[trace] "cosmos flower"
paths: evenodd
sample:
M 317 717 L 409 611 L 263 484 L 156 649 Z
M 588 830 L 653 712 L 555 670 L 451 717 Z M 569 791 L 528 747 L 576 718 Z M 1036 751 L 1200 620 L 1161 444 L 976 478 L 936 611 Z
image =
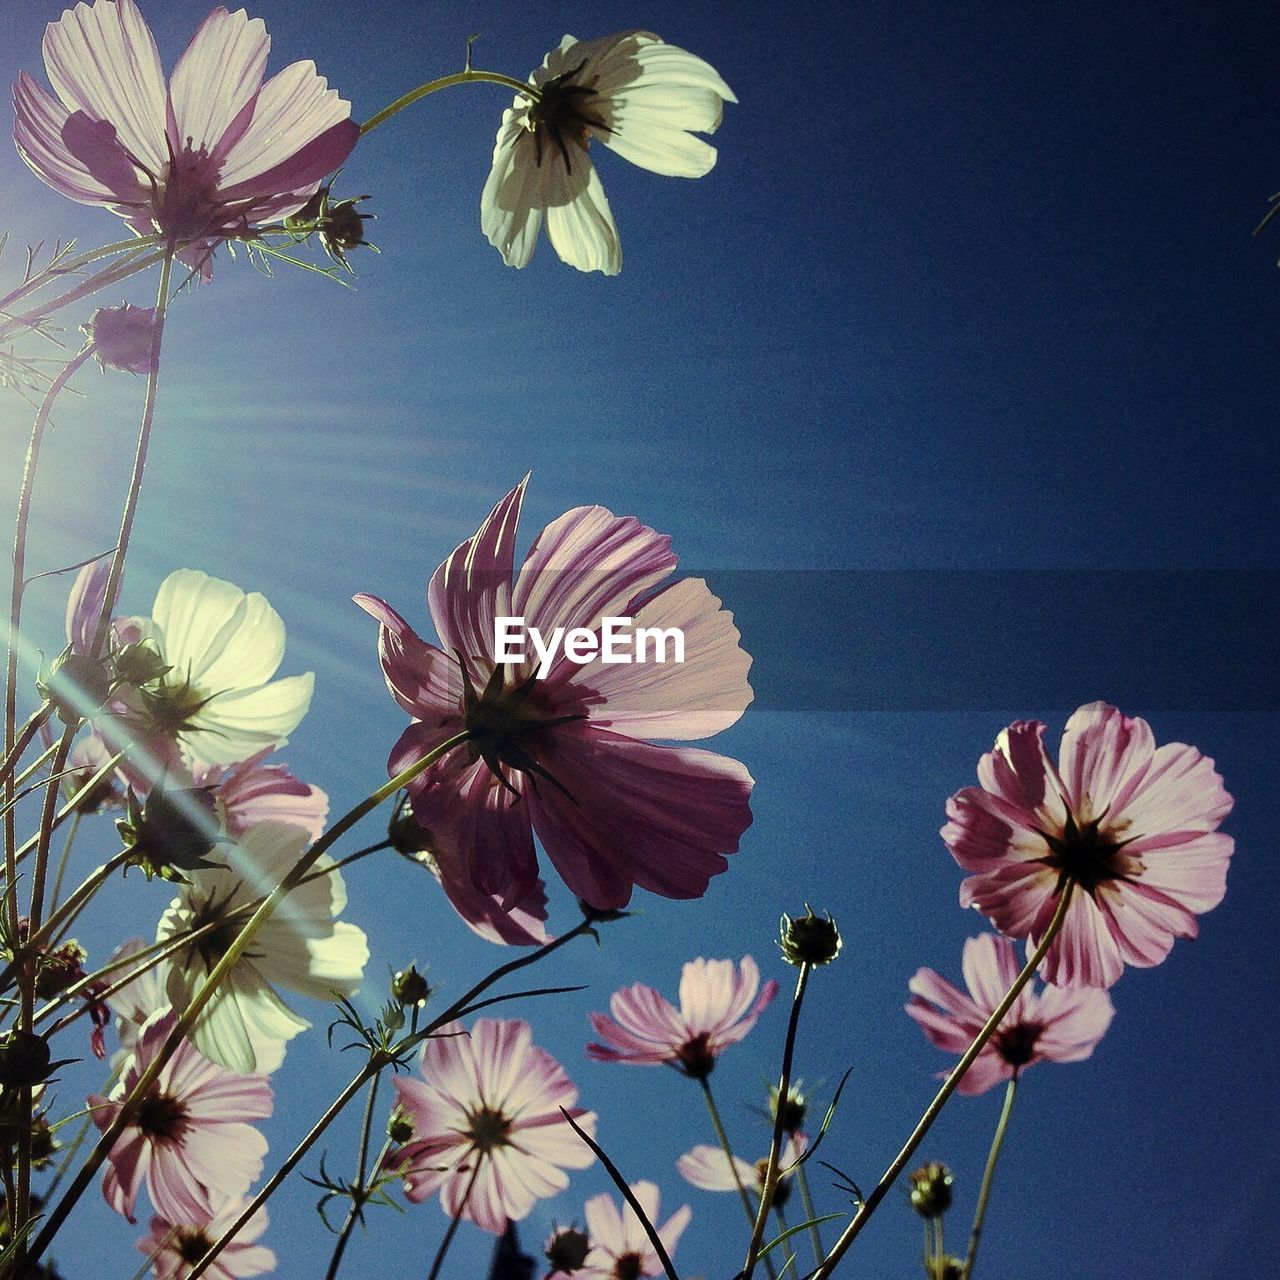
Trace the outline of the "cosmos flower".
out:
M 230 1069 L 245 1072 L 263 1069 L 263 1042 L 285 1042 L 311 1025 L 282 1002 L 275 986 L 329 1002 L 335 992 L 349 996 L 359 989 L 369 954 L 366 936 L 357 926 L 338 920 L 347 900 L 344 883 L 331 858 L 323 854 L 315 864 L 312 878 L 303 881 L 256 933 L 251 947 L 241 955 L 192 1026 L 191 1039 L 204 1055 Z M 220 845 L 208 857 L 225 861 L 225 865 L 193 870 L 157 926 L 157 942 L 210 925 L 217 926 L 175 954 L 167 969 L 166 992 L 175 1010 L 185 1010 L 252 913 L 252 906 L 282 881 L 309 843 L 307 833 L 297 826 L 269 821 L 250 828 L 231 846 Z
M 264 762 L 271 751 L 269 747 L 232 766 L 208 765 L 198 762 L 192 768 L 192 786 L 212 788 L 219 815 L 228 834 L 238 836 L 259 823 L 271 821 L 297 826 L 314 841 L 322 834 L 328 811 L 328 795 L 319 788 L 296 779 L 283 764 Z
M 754 1189 L 758 1197 L 763 1193 L 768 1164 L 768 1154 L 753 1163 L 734 1155 L 732 1167 L 728 1156 L 721 1147 L 699 1144 L 677 1159 L 677 1167 L 684 1178 L 698 1188 L 711 1191 L 736 1191 L 739 1186 Z M 786 1203 L 790 1190 L 789 1178 L 794 1165 L 808 1145 L 806 1134 L 796 1133 L 785 1138 L 779 1157 L 780 1180 L 775 1189 L 773 1204 L 779 1207 Z
M 151 1219 L 148 1236 L 137 1242 L 137 1249 L 152 1262 L 154 1280 L 186 1280 L 199 1260 L 243 1211 L 244 1199 L 230 1199 L 201 1214 L 170 1217 L 158 1215 Z M 269 1224 L 266 1208 L 259 1208 L 203 1274 L 211 1280 L 242 1280 L 274 1270 L 277 1260 L 273 1251 L 257 1243 Z
M 110 368 L 137 374 L 149 373 L 152 363 L 155 310 L 126 303 L 120 307 L 98 309 L 83 328 L 94 347 L 94 355 L 103 371 Z
M 524 480 L 496 505 L 478 532 L 453 552 L 432 577 L 427 596 L 442 650 L 421 640 L 401 615 L 377 597 L 361 594 L 354 599 L 380 622 L 379 653 L 391 695 L 415 719 L 392 750 L 388 767 L 393 776 L 464 728 L 473 739 L 419 776 L 410 787 L 414 817 L 429 832 L 434 853 L 485 895 L 499 895 L 508 910 L 537 885 L 538 869 L 531 828 L 572 893 L 600 910 L 625 907 L 635 885 L 669 898 L 699 898 L 749 825 L 751 776 L 739 762 L 692 748 L 654 745 L 653 739 L 697 740 L 737 721 L 753 695 L 745 675 L 750 664 L 730 615 L 699 578 L 658 589 L 677 564 L 666 536 L 599 507 L 576 507 L 540 531 L 512 584 L 517 523 L 525 488 Z M 634 628 L 682 628 L 684 662 L 574 663 L 562 653 L 543 679 L 532 653 L 524 663 L 495 662 L 494 620 L 514 615 L 549 636 L 557 626 L 599 632 L 604 617 L 631 616 Z
M 576 1106 L 578 1091 L 559 1064 L 549 1054 L 532 1044 L 530 1026 L 523 1020 L 478 1019 L 469 1034 L 457 1023 L 451 1024 L 423 1043 L 420 1060 L 423 1080 L 394 1078 L 400 1111 L 412 1121 L 415 1135 L 388 1159 L 388 1167 L 404 1180 L 406 1197 L 418 1204 L 440 1191 L 442 1208 L 450 1216 L 457 1214 L 492 1233 L 501 1234 L 509 1221 L 525 1218 L 537 1200 L 558 1194 L 569 1185 L 564 1169 L 581 1169 L 593 1162 L 595 1156 L 560 1114 L 563 1107 L 586 1133 L 595 1135 L 595 1115 Z
M 109 1154 L 110 1166 L 104 1175 L 103 1192 L 110 1206 L 133 1223 L 137 1193 L 144 1180 L 152 1203 L 160 1214 L 178 1221 L 201 1214 L 214 1199 L 243 1195 L 261 1172 L 268 1143 L 249 1122 L 270 1116 L 274 1100 L 266 1076 L 235 1074 L 206 1059 L 185 1039 L 163 1068 L 129 1124 L 119 1134 Z M 114 1120 L 121 1100 L 129 1094 L 170 1033 L 177 1020 L 171 1012 L 155 1016 L 142 1028 L 124 1074 L 107 1099 L 93 1094 L 89 1099 L 94 1124 L 104 1133 Z
M 343 163 L 360 135 L 349 108 L 309 61 L 294 63 L 263 84 L 270 41 L 262 21 L 218 6 L 208 15 L 177 62 L 167 87 L 156 45 L 133 0 L 97 0 L 91 7 L 81 3 L 46 28 L 43 44 L 45 67 L 56 98 L 23 72 L 14 87 L 15 141 L 20 155 L 43 182 L 77 202 L 108 207 L 140 235 L 159 234 L 184 248 L 178 257 L 207 277 L 215 243 L 297 210 L 307 202 L 325 176 Z
M 1068 881 L 1076 886 L 1061 932 L 1050 947 L 1041 972 L 1049 982 L 1111 986 L 1127 964 L 1148 967 L 1164 961 L 1176 937 L 1196 937 L 1196 917 L 1221 902 L 1233 840 L 1216 830 L 1234 804 L 1211 761 L 1190 745 L 1172 743 L 1156 748 L 1149 724 L 1098 701 L 1076 710 L 1065 727 L 1057 767 L 1050 761 L 1043 745 L 1044 723 L 1022 720 L 1006 728 L 978 765 L 979 787 L 966 787 L 948 801 L 943 838 L 960 867 L 972 873 L 960 887 L 961 906 L 976 906 L 1003 934 L 1039 943 Z
M 1088 1058 L 1108 1028 L 1115 1012 L 1107 991 L 1087 986 L 1049 986 L 1037 995 L 1030 983 L 1020 993 L 998 1029 L 978 1055 L 957 1087 L 958 1092 L 975 1096 L 1039 1061 L 1073 1062 Z M 905 1008 L 933 1044 L 950 1053 L 963 1054 L 1009 990 L 1022 967 L 1010 939 L 988 933 L 964 942 L 962 968 L 969 996 L 930 968 L 920 968 L 908 984 L 913 997 Z
M 585 1265 L 577 1274 L 585 1280 L 642 1280 L 664 1274 L 662 1264 L 634 1210 L 624 1202 L 621 1210 L 610 1195 L 603 1193 L 586 1200 L 583 1210 L 592 1247 Z M 639 1181 L 630 1187 L 649 1222 L 653 1224 L 669 1256 L 673 1254 L 680 1238 L 691 1220 L 691 1210 L 686 1204 L 659 1226 L 660 1192 L 656 1185 L 647 1181 Z
M 595 1033 L 610 1043 L 589 1043 L 588 1053 L 593 1059 L 647 1065 L 671 1064 L 692 1078 L 703 1079 L 712 1072 L 717 1057 L 730 1045 L 742 1040 L 777 993 L 778 983 L 770 978 L 761 988 L 758 968 L 751 956 L 744 956 L 736 972 L 732 961 L 697 958 L 682 966 L 679 1011 L 654 989 L 638 982 L 615 992 L 609 1001 L 613 1018 L 596 1012 L 589 1015 Z
M 160 678 L 122 696 L 129 709 L 119 731 L 129 742 L 142 741 L 155 761 L 170 769 L 181 760 L 217 765 L 237 764 L 268 748 L 282 745 L 308 710 L 315 680 L 312 673 L 272 680 L 284 655 L 285 627 L 280 617 L 263 596 L 195 570 L 183 569 L 170 574 L 161 584 L 150 616 L 116 621 L 116 639 L 147 640 L 170 670 Z M 89 630 L 76 621 L 72 630 L 83 637 Z M 80 600 L 91 601 L 94 593 L 86 590 Z M 110 739 L 108 725 L 98 727 Z
M 617 274 L 621 267 L 621 247 L 612 214 L 588 150 L 593 138 L 638 166 L 663 175 L 692 178 L 705 175 L 716 163 L 716 150 L 693 134 L 715 132 L 721 121 L 724 102 L 737 100 L 718 73 L 703 60 L 644 31 L 629 31 L 586 42 L 568 35 L 529 78 L 539 96 L 519 94 L 504 115 L 495 145 L 492 168 L 481 197 L 481 228 L 509 266 L 524 267 L 530 260 L 544 219 L 551 244 L 563 261 L 581 270 Z

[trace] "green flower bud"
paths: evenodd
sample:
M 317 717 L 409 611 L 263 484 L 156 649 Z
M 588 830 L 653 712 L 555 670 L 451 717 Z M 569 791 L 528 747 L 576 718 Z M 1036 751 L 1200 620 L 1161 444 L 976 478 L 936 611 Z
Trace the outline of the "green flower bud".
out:
M 584 1266 L 591 1247 L 589 1238 L 585 1232 L 572 1227 L 557 1229 L 546 1245 L 545 1256 L 551 1264 L 553 1271 L 572 1272 L 579 1270 Z
M 127 796 L 125 817 L 117 820 L 116 827 L 130 855 L 127 865 L 140 867 L 149 881 L 154 875 L 167 880 L 186 881 L 184 872 L 218 865 L 205 860 L 216 844 L 224 841 L 216 815 L 216 804 L 210 787 L 167 791 L 157 785 L 149 794 L 145 803 L 141 805 L 131 788 Z
M 172 670 L 169 664 L 164 663 L 158 648 L 153 640 L 145 639 L 135 643 L 124 645 L 112 655 L 112 664 L 119 682 L 138 688 L 158 680 Z
M 36 686 L 38 695 L 53 707 L 55 713 L 64 725 L 76 726 L 99 710 L 111 692 L 111 675 L 106 665 L 97 659 L 82 654 L 63 653 L 37 675 Z
M 431 993 L 431 989 L 422 974 L 412 964 L 406 969 L 395 973 L 391 983 L 391 996 L 402 1006 L 415 1006 L 420 1008 L 425 1006 Z
M 6 1088 L 16 1090 L 37 1085 L 46 1079 L 57 1064 L 52 1064 L 49 1045 L 44 1037 L 16 1028 L 0 1034 L 0 1084 Z
M 926 1218 L 937 1218 L 951 1207 L 953 1176 L 948 1167 L 937 1161 L 930 1161 L 908 1174 L 911 1206 L 920 1216 Z
M 397 1106 L 390 1115 L 387 1126 L 387 1135 L 393 1143 L 404 1144 L 413 1138 L 415 1131 L 415 1126 L 410 1116 Z
M 842 939 L 835 923 L 828 913 L 824 918 L 818 917 L 806 903 L 806 915 L 793 919 L 784 913 L 781 918 L 779 944 L 786 962 L 798 967 L 804 964 L 815 966 L 826 965 L 836 958 L 842 948 Z

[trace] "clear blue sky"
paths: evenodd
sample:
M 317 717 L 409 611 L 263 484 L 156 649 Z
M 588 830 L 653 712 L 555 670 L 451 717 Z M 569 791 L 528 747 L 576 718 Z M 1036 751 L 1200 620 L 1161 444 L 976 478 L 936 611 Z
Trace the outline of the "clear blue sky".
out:
M 475 64 L 523 76 L 566 31 L 585 38 L 643 25 L 711 60 L 735 90 L 710 177 L 682 184 L 597 157 L 624 240 L 620 278 L 580 277 L 541 247 L 527 272 L 510 272 L 479 234 L 477 209 L 504 92 L 469 86 L 427 102 L 370 136 L 343 173 L 343 193 L 371 192 L 381 256 L 359 255 L 356 293 L 293 272 L 265 281 L 241 261 L 172 313 L 154 447 L 124 602 L 143 613 L 164 574 L 186 564 L 265 592 L 289 624 L 288 671 L 317 671 L 315 708 L 283 755 L 345 809 L 376 784 L 403 718 L 381 688 L 370 623 L 348 597 L 373 590 L 425 625 L 425 578 L 511 484 L 532 468 L 525 537 L 575 503 L 598 502 L 671 533 L 684 565 L 706 572 L 741 619 L 759 704 L 715 745 L 746 760 L 757 778 L 755 822 L 731 868 L 698 904 L 643 901 L 644 914 L 546 966 L 538 981 L 590 983 L 590 991 L 532 1008 L 537 1039 L 566 1062 L 620 1164 L 695 1213 L 677 1258 L 685 1274 L 722 1277 L 738 1263 L 718 1247 L 739 1225 L 735 1203 L 682 1185 L 674 1158 L 708 1136 L 696 1089 L 670 1075 L 586 1062 L 587 1012 L 637 978 L 673 991 L 684 958 L 752 954 L 786 983 L 772 940 L 777 912 L 811 901 L 836 913 L 847 942 L 839 965 L 815 978 L 798 1069 L 820 1091 L 855 1069 L 825 1155 L 870 1185 L 926 1103 L 942 1059 L 901 1012 L 908 977 L 922 963 L 958 977 L 960 944 L 981 922 L 955 905 L 960 875 L 937 838 L 946 795 L 971 781 L 977 757 L 1012 717 L 1062 721 L 1078 703 L 1103 697 L 1215 757 L 1238 804 L 1228 826 L 1239 842 L 1226 900 L 1159 970 L 1128 973 L 1114 992 L 1118 1018 L 1092 1061 L 1028 1073 L 995 1193 L 980 1275 L 1050 1279 L 1264 1273 L 1274 1261 L 1272 1169 L 1277 1141 L 1275 765 L 1276 404 L 1280 385 L 1280 237 L 1249 238 L 1280 181 L 1280 112 L 1273 103 L 1280 22 L 1269 5 L 1043 6 L 872 3 L 787 10 L 775 4 L 297 4 L 263 0 L 276 67 L 309 56 L 365 117 L 426 77 L 458 68 L 466 36 L 479 30 Z M 81 375 L 89 399 L 63 409 L 42 478 L 35 569 L 67 563 L 109 546 L 142 389 L 136 380 Z M 414 956 L 453 992 L 500 958 L 456 922 L 424 875 L 377 861 L 352 872 L 350 916 L 374 936 L 368 991 Z M 103 243 L 119 231 L 110 215 L 63 202 L 0 151 L 0 221 L 19 243 L 68 234 Z M 349 1255 L 350 1275 L 424 1276 L 444 1215 L 428 1205 L 380 1215 Z M 923 1149 L 957 1171 L 953 1242 L 965 1231 L 999 1097 L 955 1101 Z M 350 1068 L 314 1035 L 291 1050 L 269 1139 L 282 1157 Z M 721 1102 L 744 1149 L 765 1139 L 746 1107 L 774 1071 L 786 1017 L 779 1004 L 715 1075 Z M 67 1275 L 127 1274 L 134 1232 L 88 1196 L 58 1254 Z M 270 1236 L 288 1278 L 318 1275 L 329 1247 L 300 1182 L 276 1204 Z M 912 1275 L 919 1223 L 892 1197 L 859 1245 L 858 1275 Z M 0 80 L 40 68 L 39 30 L 62 6 L 17 0 L 0 11 Z M 170 63 L 204 12 L 201 3 L 177 0 L 145 8 Z M 0 405 L 0 474 L 7 509 L 30 416 L 13 400 Z M 608 1182 L 597 1168 L 527 1221 L 531 1243 Z M 131 879 L 111 905 L 149 933 L 168 894 Z M 60 587 L 32 593 L 31 634 L 50 651 L 60 645 Z M 489 1241 L 468 1227 L 459 1238 L 452 1273 L 475 1276 Z M 352 1165 L 355 1115 L 327 1140 L 333 1170 Z M 83 865 L 116 849 L 106 823 L 83 838 Z M 115 921 L 83 931 L 100 956 Z M 97 1082 L 68 1069 L 66 1095 Z M 573 919 L 561 895 L 552 925 Z

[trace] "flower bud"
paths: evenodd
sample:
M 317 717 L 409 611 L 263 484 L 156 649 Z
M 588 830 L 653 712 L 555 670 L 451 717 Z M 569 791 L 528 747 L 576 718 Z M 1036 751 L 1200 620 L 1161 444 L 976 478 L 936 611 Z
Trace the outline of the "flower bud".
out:
M 562 1272 L 569 1273 L 579 1270 L 584 1266 L 591 1247 L 589 1238 L 586 1233 L 572 1227 L 557 1229 L 550 1238 L 545 1247 L 545 1256 L 551 1264 L 553 1272 Z
M 391 996 L 402 1006 L 414 1006 L 420 1008 L 425 1006 L 431 993 L 431 989 L 422 974 L 412 964 L 406 969 L 395 973 L 391 983 Z
M 124 645 L 111 656 L 117 679 L 122 683 L 139 688 L 158 680 L 172 669 L 170 665 L 165 664 L 154 641 L 150 638 Z
M 945 1255 L 941 1257 L 927 1259 L 926 1267 L 929 1280 L 963 1280 L 965 1270 L 963 1261 L 953 1255 Z
M 390 1115 L 387 1126 L 387 1135 L 393 1143 L 402 1144 L 411 1140 L 415 1132 L 415 1127 L 413 1121 L 409 1115 L 399 1107 L 395 1107 Z
M 141 805 L 131 789 L 126 800 L 127 815 L 115 823 L 130 856 L 127 865 L 140 867 L 148 880 L 157 875 L 162 879 L 186 881 L 184 872 L 218 865 L 205 860 L 216 844 L 223 841 L 216 815 L 216 804 L 211 787 L 167 791 L 157 785 L 149 794 L 145 803 Z
M 923 1218 L 937 1218 L 951 1207 L 953 1176 L 948 1167 L 937 1161 L 930 1161 L 908 1174 L 911 1206 Z
M 152 361 L 155 309 L 139 307 L 126 303 L 119 307 L 98 309 L 82 329 L 94 344 L 94 353 L 103 369 L 111 368 L 138 374 L 146 374 L 151 370 Z
M 781 918 L 779 945 L 787 962 L 798 967 L 805 964 L 812 966 L 826 965 L 836 958 L 842 946 L 841 936 L 829 913 L 824 918 L 818 917 L 806 904 L 806 915 L 793 919 L 784 913 Z
M 87 956 L 86 950 L 74 940 L 70 940 L 59 948 L 46 952 L 40 956 L 37 962 L 35 989 L 37 995 L 44 1000 L 52 999 L 86 976 L 83 964 Z
M 36 1085 L 45 1080 L 52 1070 L 50 1047 L 44 1038 L 18 1028 L 0 1034 L 0 1085 L 15 1090 Z
M 781 1111 L 783 1134 L 792 1135 L 803 1128 L 808 1108 L 806 1100 L 799 1083 L 789 1086 L 785 1099 L 781 1099 L 776 1085 L 770 1085 L 769 1102 L 769 1111 L 771 1118 L 776 1118 Z
M 111 676 L 107 667 L 97 659 L 77 653 L 63 653 L 37 675 L 36 686 L 39 696 L 51 705 L 63 725 L 76 726 L 102 707 L 111 691 Z

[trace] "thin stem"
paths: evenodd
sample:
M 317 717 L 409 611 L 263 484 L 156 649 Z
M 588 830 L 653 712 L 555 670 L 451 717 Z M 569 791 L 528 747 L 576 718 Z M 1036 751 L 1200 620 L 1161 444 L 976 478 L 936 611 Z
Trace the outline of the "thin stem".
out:
M 71 825 L 64 843 L 63 850 L 59 861 L 50 902 L 50 912 L 56 914 L 65 875 L 74 841 L 77 835 L 83 816 L 78 810 L 73 817 Z
M 710 1087 L 708 1078 L 702 1077 L 699 1081 L 702 1087 L 713 1128 L 720 1145 L 726 1156 L 748 1222 L 754 1225 L 756 1209 L 748 1192 L 741 1179 L 737 1163 Z
M 14 787 L 20 789 L 42 766 L 50 761 L 56 751 L 56 742 L 51 742 L 39 756 L 25 769 L 14 777 L 13 782 Z
M 189 1273 L 187 1280 L 197 1280 L 247 1221 L 270 1197 L 368 1080 L 388 1065 L 386 1059 L 372 1054 L 369 1060 L 338 1096 L 299 1144 Z M 592 924 L 584 920 L 578 926 L 529 954 L 519 957 L 500 966 L 475 984 L 421 1031 L 414 1034 L 401 1046 L 402 1056 L 450 1022 L 485 990 L 504 977 L 537 962 L 577 937 L 595 933 Z
M 52 709 L 48 704 L 44 704 L 31 714 L 11 748 L 7 750 L 3 762 L 0 766 L 0 779 L 6 780 L 11 777 L 31 741 L 52 713 Z
M 1043 937 L 1024 967 L 927 1108 L 904 1146 L 861 1206 L 812 1280 L 826 1280 L 897 1179 L 979 1053 L 999 1027 L 1008 1012 L 1043 960 L 1065 920 L 1074 890 L 1074 881 L 1068 880 L 1062 890 L 1055 912 Z
M 447 88 L 466 83 L 493 83 L 509 88 L 533 102 L 539 98 L 538 91 L 529 84 L 495 72 L 479 71 L 467 68 L 463 71 L 429 81 L 403 95 L 364 122 L 360 131 L 362 137 L 398 113 L 426 96 Z
M 66 262 L 48 266 L 36 272 L 0 300 L 0 314 L 8 312 L 14 304 L 53 280 L 66 275 L 75 273 L 94 262 L 117 253 L 132 252 L 160 242 L 161 236 L 133 237 L 119 241 L 81 255 Z
M 483 1164 L 484 1155 L 482 1152 L 476 1160 L 462 1198 L 457 1209 L 452 1216 L 448 1227 L 435 1256 L 427 1280 L 437 1280 L 444 1259 L 455 1235 Z
M 785 1113 L 784 1105 L 789 1095 L 792 1067 L 800 1013 L 811 969 L 808 963 L 800 964 L 787 1030 L 777 1095 L 779 1103 L 775 1110 L 772 1138 L 759 1209 L 757 1214 L 745 1264 L 743 1280 L 751 1280 L 766 1225 L 768 1209 L 772 1203 L 778 1180 L 778 1168 L 782 1142 Z
M 335 1280 L 356 1222 L 360 1217 L 367 1189 L 365 1185 L 369 1145 L 380 1076 L 376 1074 L 371 1081 L 362 1121 L 358 1147 L 356 1175 L 352 1188 L 352 1203 L 339 1233 L 329 1265 L 325 1274 L 325 1280 Z
M 1016 1096 L 1019 1074 L 1016 1068 L 1006 1089 L 1003 1105 L 990 1148 L 980 1188 L 976 1210 L 972 1225 L 962 1274 L 963 1280 L 970 1280 L 978 1249 L 995 1172 Z
M 809 1224 L 808 1228 L 814 1252 L 815 1265 L 821 1265 L 825 1250 L 822 1241 L 814 1205 L 805 1170 L 805 1166 L 801 1165 L 796 1171 L 795 1176 L 800 1192 L 804 1211 Z

